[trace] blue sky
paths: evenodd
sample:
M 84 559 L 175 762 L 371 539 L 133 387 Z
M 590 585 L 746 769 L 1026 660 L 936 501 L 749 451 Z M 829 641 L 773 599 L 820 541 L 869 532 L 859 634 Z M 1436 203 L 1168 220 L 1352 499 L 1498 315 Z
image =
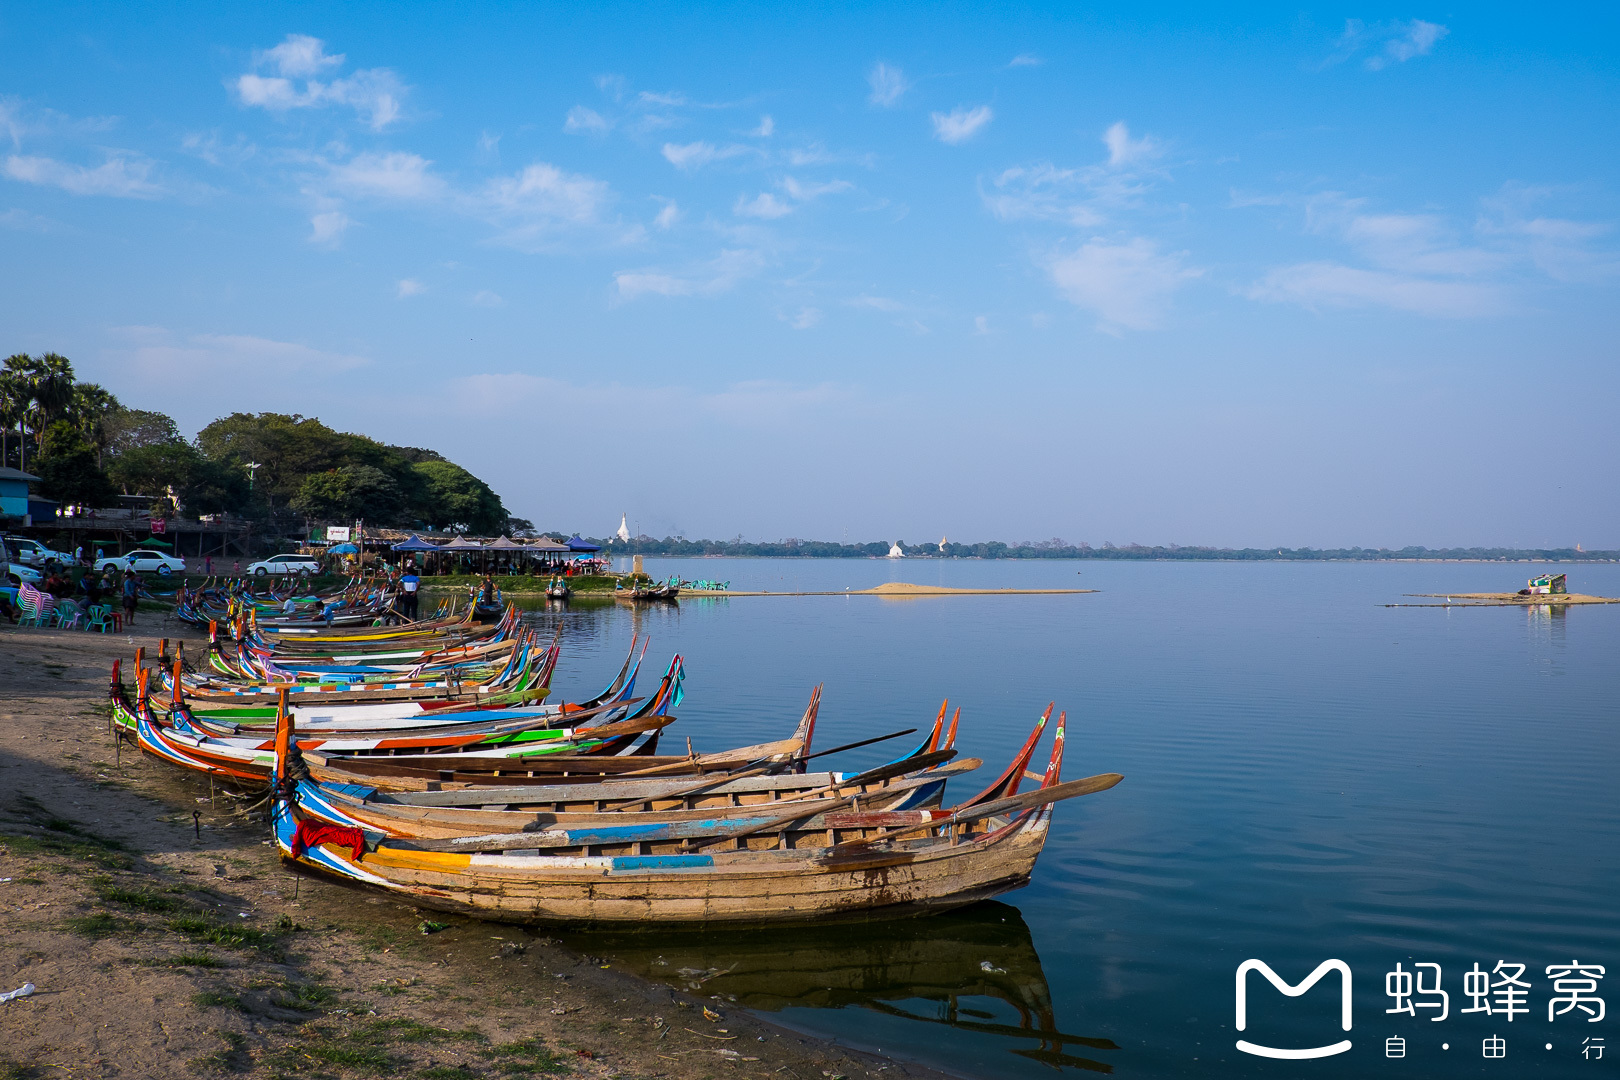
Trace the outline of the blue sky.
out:
M 934 539 L 1312 545 L 1619 544 L 1616 350 L 1620 275 L 1615 20 L 1611 9 L 1280 8 L 1211 14 L 1202 7 L 735 6 L 366 5 L 17 7 L 0 16 L 0 317 L 7 351 L 61 351 L 131 404 L 169 410 L 189 431 L 230 410 L 292 410 L 386 440 L 435 447 L 490 480 L 513 510 L 549 528 L 605 533 L 624 511 L 647 532 L 705 536 Z

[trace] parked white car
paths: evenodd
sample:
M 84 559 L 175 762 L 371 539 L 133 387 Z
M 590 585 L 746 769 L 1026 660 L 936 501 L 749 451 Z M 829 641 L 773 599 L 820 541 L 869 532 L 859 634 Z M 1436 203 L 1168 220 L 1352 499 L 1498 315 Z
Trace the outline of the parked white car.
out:
M 302 573 L 316 574 L 320 572 L 320 561 L 316 556 L 299 554 L 284 554 L 275 556 L 250 564 L 247 568 L 247 573 L 254 576 L 283 575 L 294 575 Z
M 6 538 L 6 542 L 14 552 L 15 561 L 37 568 L 44 568 L 48 563 L 54 561 L 64 568 L 73 565 L 74 561 L 72 554 L 55 551 L 34 540 L 21 537 L 11 536 Z
M 103 572 L 109 569 L 116 573 L 132 568 L 138 573 L 155 573 L 161 576 L 167 576 L 173 573 L 186 571 L 186 564 L 183 559 L 148 549 L 136 549 L 122 556 L 102 558 L 95 563 L 96 571 Z
M 21 563 L 8 563 L 5 584 L 18 585 L 24 582 L 37 586 L 41 583 L 43 576 L 42 572 L 26 565 Z

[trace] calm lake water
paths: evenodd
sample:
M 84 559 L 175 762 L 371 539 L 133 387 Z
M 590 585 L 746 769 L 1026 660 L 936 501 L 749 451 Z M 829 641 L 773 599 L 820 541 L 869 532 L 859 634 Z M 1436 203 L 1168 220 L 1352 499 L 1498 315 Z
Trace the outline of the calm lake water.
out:
M 994 902 L 924 921 L 715 935 L 573 936 L 573 944 L 631 970 L 758 1009 L 785 1023 L 978 1078 L 1030 1077 L 1053 1069 L 1123 1076 L 1598 1076 L 1614 1069 L 1620 1030 L 1584 1000 L 1549 1022 L 1550 964 L 1603 965 L 1595 996 L 1620 1005 L 1620 606 L 1568 609 L 1384 607 L 1416 592 L 1511 590 L 1538 568 L 1528 564 L 1298 564 L 648 559 L 650 574 L 729 579 L 733 588 L 840 590 L 896 580 L 966 587 L 1092 587 L 1098 594 L 1058 596 L 700 598 L 669 607 L 590 606 L 532 617 L 568 626 L 556 689 L 573 699 L 601 689 L 638 629 L 650 634 L 659 673 L 675 651 L 687 657 L 687 698 L 669 735 L 708 750 L 786 735 L 818 681 L 827 685 L 816 740 L 820 748 L 932 720 L 943 698 L 964 709 L 959 748 L 999 772 L 1049 700 L 1070 715 L 1066 778 L 1113 770 L 1127 777 L 1116 789 L 1061 805 L 1031 884 Z M 1338 975 L 1289 999 L 1252 974 L 1247 1031 L 1235 1032 L 1234 972 L 1252 957 L 1295 985 L 1326 959 L 1342 959 L 1353 972 L 1354 1030 L 1340 1029 Z M 1522 963 L 1528 1013 L 1474 1011 L 1463 979 L 1476 963 L 1494 985 Z M 1448 1010 L 1385 1011 L 1438 996 L 1388 997 L 1386 973 L 1437 963 Z M 1312 1062 L 1269 1061 L 1236 1050 L 1236 1039 L 1287 1049 L 1352 1041 L 1349 1051 Z M 1620 596 L 1620 566 L 1567 566 L 1577 591 Z M 838 768 L 868 767 L 894 755 L 879 746 L 846 754 Z M 1501 1038 L 1502 1059 L 1484 1057 L 1491 1038 Z M 1404 1057 L 1390 1057 L 1390 1038 L 1404 1039 Z

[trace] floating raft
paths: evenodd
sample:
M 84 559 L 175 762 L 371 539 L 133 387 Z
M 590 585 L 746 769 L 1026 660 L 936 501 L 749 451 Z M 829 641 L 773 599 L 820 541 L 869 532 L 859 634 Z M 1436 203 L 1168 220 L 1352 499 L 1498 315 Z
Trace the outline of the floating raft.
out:
M 1442 599 L 1447 602 L 1436 604 L 1386 604 L 1385 607 L 1430 607 L 1527 606 L 1606 604 L 1620 603 L 1620 598 L 1609 598 L 1584 594 L 1564 593 L 1521 594 L 1516 592 L 1507 593 L 1403 594 L 1412 597 Z

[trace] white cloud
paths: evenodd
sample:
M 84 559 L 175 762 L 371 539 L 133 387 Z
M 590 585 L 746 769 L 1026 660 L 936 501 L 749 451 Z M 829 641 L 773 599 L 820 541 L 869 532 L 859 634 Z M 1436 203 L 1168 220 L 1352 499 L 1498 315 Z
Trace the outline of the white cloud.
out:
M 349 193 L 405 200 L 426 200 L 440 198 L 447 190 L 445 183 L 430 171 L 432 162 L 413 153 L 395 151 L 388 153 L 360 153 L 346 163 L 331 170 L 331 178 L 335 185 Z
M 828 418 L 846 418 L 854 411 L 871 411 L 871 405 L 854 389 L 830 383 L 807 385 L 765 380 L 738 382 L 717 391 L 702 392 L 689 387 L 610 384 L 579 384 L 522 373 L 490 373 L 460 377 L 451 384 L 450 405 L 462 415 L 474 417 L 531 415 L 537 402 L 569 412 L 594 415 L 606 410 L 658 411 L 673 409 L 681 415 L 702 415 L 706 422 L 778 433 L 812 424 L 824 425 Z
M 763 115 L 757 128 L 748 133 L 754 136 L 762 138 L 769 137 L 774 133 L 774 119 L 769 115 Z
M 662 148 L 662 155 L 674 166 L 683 170 L 694 170 L 714 161 L 730 158 L 748 152 L 748 148 L 735 145 L 720 147 L 705 141 L 699 141 L 687 144 L 666 143 Z
M 1121 167 L 1158 156 L 1162 152 L 1159 143 L 1149 135 L 1135 140 L 1131 139 L 1128 128 L 1124 121 L 1119 121 L 1109 127 L 1101 138 L 1109 151 L 1108 164 L 1113 167 Z
M 1363 67 L 1374 72 L 1431 53 L 1438 42 L 1450 33 L 1446 26 L 1418 19 L 1368 25 L 1357 19 L 1346 20 L 1345 29 L 1338 42 L 1334 54 L 1325 62 L 1327 67 L 1369 50 L 1373 53 L 1364 59 Z
M 874 105 L 887 108 L 895 106 L 910 87 L 901 69 L 879 61 L 870 69 L 867 79 L 870 87 L 869 102 Z
M 986 316 L 981 315 L 975 317 L 974 321 L 975 333 L 979 335 L 985 335 L 990 333 L 990 328 Z
M 256 61 L 262 65 L 267 63 L 275 67 L 281 75 L 289 77 L 310 77 L 318 74 L 328 67 L 341 66 L 345 59 L 343 54 L 330 55 L 325 53 L 323 41 L 307 35 L 289 34 L 281 44 L 270 49 L 256 53 Z
M 947 113 L 933 112 L 931 117 L 936 137 L 947 144 L 956 145 L 969 140 L 993 119 L 993 112 L 989 106 L 980 106 L 970 109 L 964 106 Z
M 1245 293 L 1252 299 L 1276 302 L 1295 302 L 1310 308 L 1379 306 L 1428 316 L 1462 318 L 1498 313 L 1510 305 L 1501 289 L 1485 283 L 1428 280 L 1394 272 L 1361 269 L 1330 262 L 1309 262 L 1274 270 Z
M 102 164 L 93 168 L 68 163 L 45 157 L 13 155 L 4 160 L 4 175 L 13 180 L 45 186 L 56 187 L 77 195 L 97 195 L 128 198 L 155 198 L 165 193 L 164 189 L 150 180 L 153 163 L 146 158 L 125 152 L 116 152 Z
M 56 227 L 55 223 L 44 217 L 30 213 L 19 208 L 11 208 L 0 214 L 0 227 L 16 231 L 45 233 L 53 231 Z
M 665 200 L 664 204 L 654 219 L 654 225 L 661 230 L 667 230 L 675 224 L 679 217 L 679 210 L 677 204 L 674 200 Z
M 499 146 L 502 136 L 485 131 L 480 134 L 477 144 L 480 151 L 485 154 L 498 154 Z
M 576 106 L 571 108 L 565 120 L 564 131 L 570 133 L 590 133 L 597 134 L 607 132 L 613 124 L 595 110 L 582 106 Z
M 1148 330 L 1160 325 L 1174 293 L 1182 284 L 1203 272 L 1186 266 L 1184 253 L 1162 254 L 1153 241 L 1139 237 L 1117 243 L 1094 237 L 1074 251 L 1054 257 L 1048 263 L 1049 274 L 1062 295 L 1077 306 L 1096 312 L 1101 320 L 1099 328 L 1113 333 L 1121 329 Z
M 325 245 L 335 245 L 342 235 L 354 222 L 347 215 L 339 211 L 328 211 L 313 215 L 311 219 L 311 233 L 309 240 L 313 243 Z
M 821 322 L 823 316 L 821 311 L 813 307 L 802 307 L 794 314 L 780 317 L 794 329 L 799 330 L 804 330 L 812 328 Z
M 761 193 L 751 200 L 739 197 L 734 207 L 734 213 L 741 216 L 772 220 L 785 216 L 793 212 L 793 206 L 783 202 L 770 193 Z
M 853 185 L 846 181 L 836 180 L 820 183 L 804 183 L 790 176 L 784 177 L 781 183 L 782 189 L 793 199 L 803 202 L 812 201 L 824 195 L 839 193 L 852 190 Z
M 1481 235 L 1518 252 L 1546 276 L 1560 282 L 1596 282 L 1620 275 L 1620 260 L 1613 251 L 1593 250 L 1592 243 L 1613 231 L 1610 225 L 1547 216 L 1537 211 L 1537 205 L 1554 193 L 1546 188 L 1506 185 L 1499 194 L 1483 201 L 1484 212 L 1474 226 Z
M 487 308 L 497 308 L 505 306 L 505 300 L 497 293 L 487 290 L 483 290 L 474 294 L 469 301 L 472 305 Z
M 655 92 L 643 91 L 637 95 L 637 104 L 670 107 L 678 107 L 686 105 L 688 101 L 684 95 L 677 92 Z
M 981 187 L 981 198 L 996 217 L 1004 221 L 1035 220 L 1057 221 L 1084 228 L 1093 228 L 1119 212 L 1138 208 L 1151 187 L 1152 176 L 1104 166 L 1060 169 L 1048 162 L 1034 165 L 1010 168 L 992 178 L 990 188 Z
M 239 76 L 232 84 L 242 104 L 277 112 L 335 104 L 352 107 L 374 130 L 380 130 L 399 119 L 407 89 L 394 72 L 386 68 L 361 69 L 346 78 L 323 82 L 313 77 L 326 69 L 342 66 L 344 54 L 326 54 L 322 41 L 305 35 L 289 35 L 279 46 L 255 53 L 254 67 L 273 69 L 277 74 L 265 75 L 250 71 Z
M 1391 62 L 1401 63 L 1417 57 L 1429 54 L 1437 42 L 1450 32 L 1446 26 L 1415 19 L 1405 24 L 1396 24 L 1397 32 L 1386 41 L 1383 55 L 1367 59 L 1367 67 L 1376 71 Z
M 568 173 L 548 163 L 534 163 L 515 176 L 492 181 L 486 188 L 486 197 L 491 205 L 504 212 L 534 218 L 542 218 L 579 225 L 595 222 L 610 198 L 610 189 L 606 182 L 579 174 Z
M 427 286 L 418 280 L 406 278 L 400 280 L 397 284 L 397 297 L 401 299 L 422 294 L 427 290 Z
M 249 335 L 206 334 L 177 335 L 162 327 L 132 326 L 112 329 L 114 336 L 128 343 L 128 348 L 110 350 L 119 361 L 127 364 L 142 377 L 168 380 L 192 378 L 201 370 L 245 384 L 281 385 L 290 373 L 319 378 L 371 364 L 367 358 Z
M 847 300 L 848 306 L 892 313 L 905 310 L 905 305 L 893 299 L 879 296 L 863 295 Z
M 1025 54 L 1016 55 L 1009 63 L 1009 67 L 1032 66 L 1041 66 L 1044 62 L 1042 59 L 1032 54 Z
M 623 271 L 615 273 L 614 277 L 620 299 L 631 300 L 645 295 L 678 296 L 696 296 L 713 295 L 727 290 L 744 278 L 757 274 L 764 265 L 763 255 L 758 251 L 742 249 L 729 249 L 721 252 L 714 260 L 683 275 L 660 271 Z

